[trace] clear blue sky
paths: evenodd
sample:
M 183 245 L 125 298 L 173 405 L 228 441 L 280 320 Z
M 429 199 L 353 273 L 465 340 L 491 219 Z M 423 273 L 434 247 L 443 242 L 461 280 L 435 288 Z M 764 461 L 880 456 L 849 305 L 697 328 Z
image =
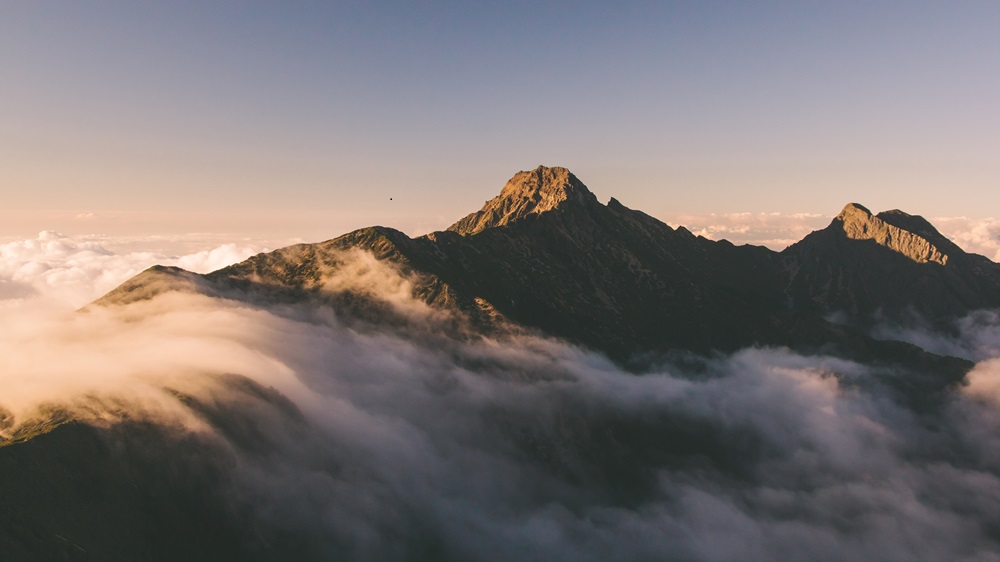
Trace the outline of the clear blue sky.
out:
M 875 210 L 897 206 L 923 215 L 1000 215 L 1000 1 L 896 2 L 381 2 L 93 2 L 32 0 L 0 2 L 0 234 L 30 233 L 45 228 L 85 231 L 256 231 L 316 239 L 368 224 L 394 225 L 413 235 L 444 227 L 493 196 L 512 173 L 541 164 L 569 166 L 604 202 L 611 196 L 652 214 L 759 211 L 836 213 L 846 201 L 861 201 Z

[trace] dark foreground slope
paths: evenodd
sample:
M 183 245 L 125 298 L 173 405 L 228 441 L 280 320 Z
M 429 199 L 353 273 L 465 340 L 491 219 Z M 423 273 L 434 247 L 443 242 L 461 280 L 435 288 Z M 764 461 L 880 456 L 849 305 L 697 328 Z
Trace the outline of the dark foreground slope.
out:
M 205 377 L 196 395 L 165 388 L 165 393 L 214 430 L 194 432 L 170 418 L 151 417 L 126 402 L 93 397 L 87 416 L 56 404 L 45 408 L 11 437 L 0 439 L 0 561 L 150 561 L 285 560 L 303 555 L 295 543 L 271 526 L 263 529 L 241 497 L 233 475 L 238 463 L 251 459 L 264 459 L 280 448 L 277 435 L 302 437 L 308 433 L 302 416 L 286 398 L 245 378 L 233 375 Z

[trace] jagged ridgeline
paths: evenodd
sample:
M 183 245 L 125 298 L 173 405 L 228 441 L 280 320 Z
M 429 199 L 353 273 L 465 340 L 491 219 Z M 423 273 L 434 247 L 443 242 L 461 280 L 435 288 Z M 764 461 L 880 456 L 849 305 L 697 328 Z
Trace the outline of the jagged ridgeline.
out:
M 412 295 L 432 306 L 461 313 L 480 329 L 497 329 L 501 324 L 533 329 L 597 350 L 625 363 L 653 353 L 730 351 L 752 345 L 788 346 L 800 350 L 869 357 L 882 345 L 864 336 L 870 321 L 917 314 L 928 322 L 941 324 L 977 309 L 1000 306 L 1000 267 L 985 257 L 964 252 L 921 217 L 893 210 L 875 215 L 852 203 L 826 227 L 779 253 L 763 247 L 708 240 L 682 228 L 675 228 L 613 199 L 603 205 L 568 169 L 541 167 L 517 173 L 482 209 L 461 219 L 445 231 L 412 238 L 395 229 L 380 226 L 361 229 L 329 241 L 280 249 L 203 276 L 172 268 L 151 268 L 96 302 L 100 305 L 124 304 L 170 290 L 192 291 L 258 302 L 321 299 L 336 306 L 346 316 L 384 323 L 392 312 L 370 294 L 332 285 L 345 252 L 362 251 L 398 269 L 412 279 Z M 835 313 L 842 321 L 835 326 L 825 319 Z

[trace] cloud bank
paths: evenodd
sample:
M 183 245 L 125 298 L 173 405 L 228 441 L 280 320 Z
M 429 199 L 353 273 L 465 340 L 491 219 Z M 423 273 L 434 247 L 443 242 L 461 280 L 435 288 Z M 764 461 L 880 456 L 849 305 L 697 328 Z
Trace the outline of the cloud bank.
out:
M 673 227 L 683 226 L 695 234 L 713 240 L 725 239 L 738 245 L 745 244 L 760 245 L 779 251 L 798 241 L 811 232 L 826 227 L 833 217 L 820 214 L 808 213 L 792 213 L 764 212 L 756 213 L 744 212 L 739 213 L 682 214 L 667 217 L 665 221 Z
M 116 396 L 133 406 L 130 414 L 171 423 L 182 431 L 213 434 L 236 455 L 228 494 L 253 514 L 259 537 L 293 536 L 302 558 L 478 560 L 513 559 L 633 560 L 844 559 L 995 560 L 1000 549 L 1000 372 L 993 350 L 1000 349 L 1000 337 L 988 320 L 965 328 L 980 339 L 977 365 L 967 386 L 948 395 L 933 413 L 911 411 L 874 386 L 849 383 L 874 375 L 875 367 L 827 357 L 804 357 L 782 349 L 752 349 L 705 360 L 699 369 L 665 363 L 641 375 L 625 372 L 598 354 L 533 334 L 483 337 L 453 329 L 454 319 L 405 297 L 408 282 L 397 270 L 361 254 L 349 255 L 327 290 L 362 290 L 404 314 L 392 328 L 352 323 L 325 305 L 268 307 L 175 292 L 124 307 L 44 314 L 23 308 L 0 311 L 0 384 L 5 390 L 0 403 L 20 424 L 45 404 L 66 404 L 84 418 L 117 415 L 84 406 L 98 396 Z M 270 438 L 249 445 L 230 427 L 177 399 L 177 391 L 202 397 L 236 392 L 205 375 L 238 373 L 290 399 L 308 429 L 287 420 L 296 416 L 278 407 L 248 409 Z M 66 252 L 99 263 L 101 250 L 76 246 Z
M 972 219 L 965 217 L 938 217 L 931 220 L 941 233 L 948 237 L 966 251 L 981 254 L 995 261 L 1000 261 L 1000 219 L 989 218 L 983 219 Z
M 153 265 L 174 265 L 199 273 L 205 273 L 243 260 L 266 249 L 260 247 L 228 243 L 180 256 L 151 251 L 114 251 L 113 244 L 92 239 L 76 239 L 54 231 L 42 231 L 36 239 L 13 241 L 0 245 L 0 304 L 13 305 L 12 301 L 39 299 L 71 307 L 79 307 L 106 293 L 132 276 Z

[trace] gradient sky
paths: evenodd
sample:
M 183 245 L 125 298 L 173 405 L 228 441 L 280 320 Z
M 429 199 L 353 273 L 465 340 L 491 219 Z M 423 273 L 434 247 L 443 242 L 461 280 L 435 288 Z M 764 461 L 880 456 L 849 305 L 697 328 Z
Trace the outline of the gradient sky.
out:
M 611 196 L 660 218 L 696 213 L 766 212 L 835 214 L 849 200 L 877 210 L 897 207 L 918 214 L 983 217 L 1000 215 L 1000 1 L 896 2 L 380 2 L 136 2 L 0 1 L 0 236 L 33 235 L 41 229 L 112 234 L 218 232 L 320 240 L 372 223 L 395 226 L 413 235 L 444 228 L 494 195 L 514 172 L 541 164 L 567 166 L 605 202 Z

